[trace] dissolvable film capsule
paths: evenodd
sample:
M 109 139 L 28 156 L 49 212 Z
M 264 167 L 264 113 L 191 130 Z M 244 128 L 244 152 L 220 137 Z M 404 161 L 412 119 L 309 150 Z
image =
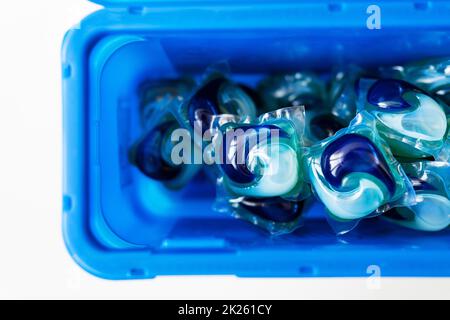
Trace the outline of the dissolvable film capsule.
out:
M 275 197 L 284 196 L 289 197 L 298 195 L 303 189 L 304 184 L 303 169 L 301 164 L 302 158 L 302 144 L 299 131 L 304 132 L 304 107 L 293 107 L 278 110 L 272 113 L 262 115 L 257 122 L 248 124 L 228 123 L 220 128 L 220 134 L 215 137 L 215 142 L 220 170 L 223 176 L 225 186 L 229 191 L 237 196 L 260 197 Z
M 382 215 L 383 219 L 404 227 L 416 230 L 425 231 L 439 231 L 447 228 L 450 224 L 450 164 L 447 162 L 427 161 L 422 162 L 403 164 L 405 171 L 412 183 L 416 194 L 416 203 L 406 207 L 398 207 L 390 210 Z
M 412 203 L 414 192 L 402 168 L 391 153 L 389 148 L 377 132 L 374 119 L 370 114 L 362 113 L 357 116 L 348 128 L 341 130 L 334 136 L 312 147 L 309 152 L 306 163 L 310 181 L 316 195 L 325 206 L 329 214 L 331 225 L 338 234 L 346 233 L 355 227 L 360 219 L 366 218 L 381 214 L 392 207 Z
M 309 72 L 269 76 L 261 82 L 258 87 L 263 101 L 263 110 L 270 111 L 280 108 L 295 106 L 303 106 L 305 109 L 305 120 L 306 124 L 303 139 L 305 146 L 309 146 L 333 135 L 339 130 L 345 127 L 343 120 L 333 115 L 327 106 L 326 86 L 324 81 L 316 74 Z
M 140 111 L 141 122 L 144 133 L 132 147 L 129 154 L 130 162 L 136 166 L 144 175 L 151 179 L 160 181 L 166 185 L 169 189 L 177 189 L 181 188 L 193 178 L 198 172 L 200 167 L 192 164 L 176 163 L 172 162 L 172 151 L 174 144 L 172 140 L 172 133 L 180 127 L 177 121 L 169 111 L 168 106 L 175 101 L 180 101 L 187 95 L 193 87 L 193 81 L 184 79 L 182 80 L 163 80 L 146 84 L 142 93 L 142 103 Z
M 180 107 L 174 114 L 179 115 L 181 123 L 193 132 L 203 135 L 206 131 L 211 129 L 211 124 L 209 120 L 222 115 L 233 115 L 243 120 L 256 118 L 256 107 L 253 100 L 247 93 L 250 90 L 246 87 L 242 87 L 228 79 L 224 75 L 215 73 L 208 77 L 206 81 L 201 85 L 197 89 Z
M 444 58 L 430 59 L 407 64 L 403 66 L 401 65 L 380 68 L 380 72 L 381 76 L 399 79 L 407 81 L 415 85 L 429 93 L 438 97 L 450 107 L 450 58 Z
M 402 80 L 394 79 L 360 79 L 359 84 L 359 104 L 360 111 L 364 110 L 372 114 L 377 119 L 377 129 L 387 142 L 396 156 L 414 159 L 433 157 L 437 159 L 444 149 L 448 148 L 447 142 L 448 130 L 448 121 L 444 106 L 436 99 L 423 90 L 412 84 Z
M 304 127 L 304 107 L 293 107 L 280 109 L 263 115 L 255 123 L 247 124 L 230 123 L 220 128 L 221 134 L 215 137 L 216 145 L 222 157 L 219 166 L 221 176 L 218 180 L 218 190 L 215 208 L 219 211 L 228 213 L 243 220 L 249 221 L 275 235 L 289 233 L 301 226 L 305 203 L 304 199 L 310 195 L 309 187 L 304 181 L 302 162 L 303 154 L 301 138 Z

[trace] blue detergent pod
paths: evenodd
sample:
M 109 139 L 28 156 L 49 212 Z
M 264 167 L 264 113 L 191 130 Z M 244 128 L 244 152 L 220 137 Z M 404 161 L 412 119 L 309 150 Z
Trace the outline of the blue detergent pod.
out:
M 193 178 L 200 169 L 200 165 L 175 163 L 172 160 L 172 152 L 174 144 L 172 140 L 172 133 L 176 130 L 180 128 L 180 125 L 168 110 L 168 106 L 175 101 L 180 104 L 182 99 L 191 92 L 194 85 L 193 81 L 188 79 L 180 80 L 163 80 L 156 82 L 147 83 L 144 87 L 142 93 L 142 102 L 140 111 L 141 123 L 145 133 L 142 136 L 133 146 L 130 150 L 130 162 L 136 166 L 144 175 L 151 179 L 163 182 L 169 189 L 177 189 L 181 188 Z
M 209 166 L 208 159 L 209 152 L 207 149 L 211 142 L 212 137 L 220 125 L 229 122 L 237 122 L 246 121 L 256 118 L 256 108 L 252 98 L 247 93 L 252 89 L 237 84 L 226 77 L 224 73 L 210 68 L 204 80 L 187 98 L 182 101 L 173 101 L 168 107 L 168 109 L 184 129 L 188 130 L 190 139 L 193 143 L 195 150 L 193 153 L 193 162 L 198 165 L 202 164 L 208 164 L 204 168 L 206 174 L 212 181 L 216 181 L 218 174 L 216 166 Z
M 342 234 L 352 229 L 360 219 L 374 216 L 382 213 L 394 206 L 409 204 L 413 200 L 414 192 L 403 170 L 391 153 L 387 145 L 377 132 L 374 118 L 364 111 L 353 120 L 349 127 L 340 131 L 334 136 L 312 147 L 306 161 L 306 170 L 308 170 L 309 178 L 316 195 L 326 207 L 337 232 Z
M 360 110 L 365 110 L 373 115 L 377 121 L 377 129 L 388 143 L 396 156 L 408 158 L 423 158 L 431 156 L 437 158 L 445 147 L 449 129 L 447 116 L 443 105 L 423 90 L 405 81 L 396 79 L 360 79 L 359 84 L 359 101 L 358 106 Z
M 216 152 L 216 161 L 223 177 L 223 183 L 225 187 L 235 198 L 242 196 L 256 198 L 276 197 L 295 198 L 304 197 L 305 187 L 303 169 L 301 164 L 303 158 L 301 133 L 304 132 L 304 108 L 301 106 L 281 109 L 261 116 L 256 122 L 248 124 L 238 123 L 229 123 L 221 127 L 219 132 L 214 139 L 214 144 Z
M 179 117 L 182 124 L 196 134 L 203 135 L 206 131 L 211 129 L 211 124 L 209 120 L 221 115 L 233 115 L 243 119 L 256 119 L 256 107 L 251 97 L 247 94 L 248 90 L 244 89 L 240 86 L 229 79 L 222 74 L 214 73 L 205 79 L 203 84 L 199 86 L 195 92 L 185 101 L 175 113 Z
M 304 213 L 308 204 L 306 200 L 297 201 L 293 200 L 289 200 L 279 197 L 263 198 L 239 197 L 228 202 L 226 212 L 239 219 L 247 221 L 269 232 L 273 235 L 279 235 L 291 233 L 303 225 Z
M 381 75 L 407 81 L 432 94 L 438 97 L 450 107 L 450 58 L 445 58 L 431 59 L 407 64 L 403 66 L 395 66 L 380 68 Z
M 225 212 L 239 218 L 250 222 L 268 231 L 273 235 L 278 235 L 292 232 L 302 225 L 305 200 L 310 194 L 309 186 L 304 182 L 302 167 L 303 150 L 301 137 L 304 130 L 304 108 L 301 106 L 281 109 L 263 115 L 254 123 L 249 124 L 229 123 L 220 128 L 220 134 L 215 137 L 216 150 L 220 151 L 219 166 L 221 176 L 218 180 L 217 199 L 214 207 L 218 211 Z
M 236 218 L 246 221 L 267 231 L 273 235 L 281 235 L 291 233 L 303 225 L 304 218 L 304 214 L 307 210 L 308 200 L 292 200 L 279 197 L 258 198 L 252 197 L 232 197 L 229 192 L 223 185 L 223 179 L 219 179 L 218 186 L 218 195 L 214 207 L 215 211 L 231 215 Z
M 305 107 L 305 111 L 317 109 L 321 108 L 326 95 L 326 89 L 322 80 L 315 74 L 308 72 L 298 72 L 291 74 L 282 74 L 269 76 L 261 81 L 258 86 L 258 90 L 262 99 L 263 105 L 261 111 L 268 112 L 283 108 L 302 105 Z
M 331 114 L 340 120 L 344 125 L 348 125 L 352 119 L 353 120 L 357 113 L 357 102 L 358 98 L 357 93 L 357 85 L 358 79 L 365 73 L 362 69 L 355 65 L 351 65 L 343 69 L 336 71 L 332 76 L 329 87 L 328 98 L 327 104 L 330 106 Z
M 140 91 L 141 92 L 140 97 L 141 104 L 140 109 L 140 116 L 141 124 L 144 129 L 149 128 L 154 126 L 155 122 L 158 122 L 160 118 L 168 113 L 168 111 L 171 111 L 169 107 L 172 103 L 176 105 L 180 105 L 182 100 L 186 98 L 192 93 L 196 86 L 195 81 L 189 78 L 183 78 L 179 79 L 163 79 L 156 81 L 150 81 L 145 83 L 142 87 Z
M 327 107 L 326 88 L 324 81 L 319 76 L 312 73 L 307 72 L 305 73 L 299 73 L 271 76 L 263 80 L 258 86 L 263 102 L 264 110 L 268 111 L 292 106 L 304 106 L 305 110 L 305 132 L 303 138 L 305 146 L 309 146 L 331 136 L 344 127 L 343 121 L 333 115 Z
M 448 162 L 430 161 L 422 161 L 422 162 L 403 164 L 404 170 L 412 182 L 416 195 L 416 204 L 406 207 L 397 207 L 383 214 L 381 218 L 407 228 L 424 231 L 439 231 L 447 228 L 450 224 L 450 165 Z

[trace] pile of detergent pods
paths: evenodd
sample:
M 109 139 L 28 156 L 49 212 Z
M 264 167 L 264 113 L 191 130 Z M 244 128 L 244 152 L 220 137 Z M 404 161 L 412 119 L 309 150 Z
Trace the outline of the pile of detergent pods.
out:
M 303 72 L 267 76 L 253 87 L 232 80 L 226 72 L 210 71 L 199 83 L 190 78 L 168 79 L 148 82 L 142 91 L 140 117 L 144 134 L 130 149 L 130 162 L 144 175 L 163 184 L 170 189 L 183 188 L 200 170 L 204 171 L 217 191 L 214 208 L 255 224 L 274 234 L 289 233 L 303 225 L 305 208 L 318 200 L 326 209 L 328 221 L 337 234 L 343 234 L 355 228 L 361 219 L 378 217 L 407 228 L 426 231 L 440 231 L 450 226 L 450 57 L 396 66 L 382 67 L 368 71 L 353 65 L 327 74 Z M 183 152 L 181 162 L 173 157 L 181 133 L 180 129 L 189 132 L 193 148 L 193 152 Z M 203 162 L 193 160 L 195 153 L 203 155 Z

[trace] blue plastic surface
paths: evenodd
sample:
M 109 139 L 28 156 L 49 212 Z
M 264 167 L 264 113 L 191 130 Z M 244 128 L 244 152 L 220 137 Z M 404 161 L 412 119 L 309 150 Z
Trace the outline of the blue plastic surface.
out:
M 63 44 L 64 152 L 63 230 L 67 246 L 75 261 L 88 271 L 98 276 L 111 279 L 150 278 L 159 275 L 204 274 L 234 274 L 240 276 L 367 276 L 373 265 L 380 266 L 382 276 L 450 276 L 450 230 L 432 234 L 403 229 L 375 219 L 363 220 L 360 228 L 344 238 L 337 238 L 327 224 L 323 209 L 318 203 L 309 208 L 305 227 L 290 235 L 274 238 L 256 227 L 212 211 L 214 193 L 207 178 L 199 176 L 186 188 L 177 192 L 167 190 L 159 183 L 150 181 L 129 164 L 127 156 L 128 148 L 141 135 L 138 116 L 138 89 L 146 80 L 179 76 L 185 72 L 199 77 L 210 64 L 226 60 L 239 81 L 252 85 L 267 72 L 311 69 L 326 70 L 334 66 L 351 62 L 367 66 L 399 63 L 430 57 L 450 55 L 450 1 L 380 1 L 382 16 L 382 30 L 366 29 L 366 10 L 372 1 L 285 1 L 277 2 L 253 1 L 246 3 L 238 1 L 96 1 L 110 7 L 94 13 L 68 32 Z

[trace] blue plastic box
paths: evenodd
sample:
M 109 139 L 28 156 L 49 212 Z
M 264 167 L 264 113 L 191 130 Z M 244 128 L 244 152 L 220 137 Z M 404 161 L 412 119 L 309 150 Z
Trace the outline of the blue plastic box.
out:
M 66 244 L 75 261 L 92 274 L 109 279 L 150 278 L 159 275 L 216 274 L 233 274 L 246 277 L 267 276 L 366 276 L 379 267 L 383 276 L 450 276 L 450 231 L 431 234 L 407 230 L 373 219 L 364 221 L 358 230 L 341 239 L 336 238 L 324 218 L 323 208 L 317 205 L 310 209 L 306 226 L 291 235 L 273 238 L 257 227 L 211 211 L 215 188 L 201 176 L 180 192 L 168 191 L 158 183 L 147 179 L 128 163 L 128 148 L 141 133 L 138 120 L 139 89 L 146 81 L 185 74 L 200 75 L 213 63 L 226 60 L 238 80 L 252 85 L 265 73 L 309 69 L 328 70 L 334 66 L 351 62 L 367 66 L 396 63 L 431 57 L 450 55 L 450 1 L 323 1 L 153 0 L 143 1 L 97 0 L 106 7 L 84 19 L 79 26 L 69 31 L 64 41 L 62 63 L 64 107 L 64 171 L 63 228 Z M 369 30 L 366 25 L 367 9 L 373 3 L 381 8 L 381 30 Z

